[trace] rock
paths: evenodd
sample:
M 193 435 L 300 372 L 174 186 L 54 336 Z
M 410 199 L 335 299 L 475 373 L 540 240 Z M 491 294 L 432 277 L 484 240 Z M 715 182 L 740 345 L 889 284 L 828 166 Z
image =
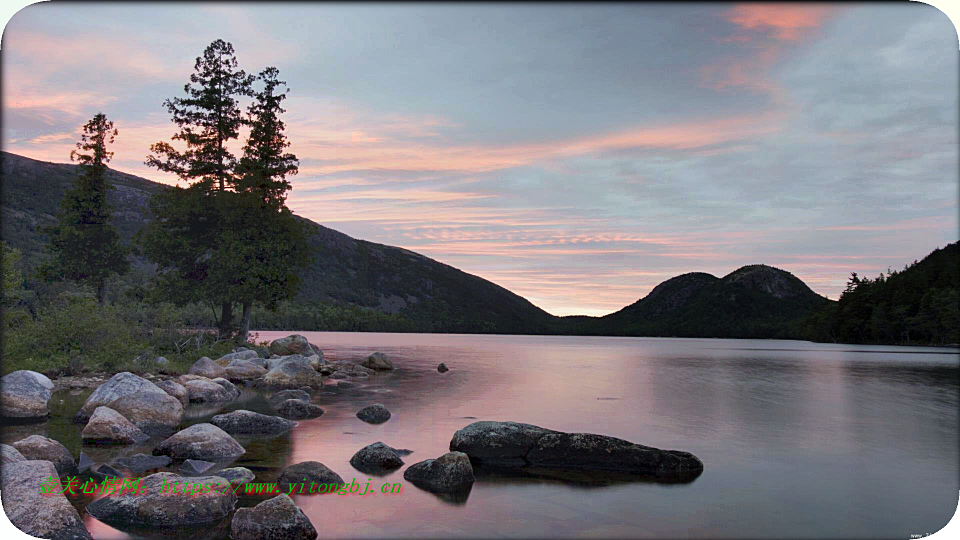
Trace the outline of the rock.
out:
M 162 405 L 171 396 L 151 382 L 129 372 L 122 372 L 114 375 L 106 382 L 100 385 L 88 398 L 86 402 L 76 416 L 74 421 L 85 424 L 98 406 L 108 406 L 121 413 L 129 420 L 142 429 L 134 418 L 132 418 L 112 405 L 114 401 L 126 396 L 134 396 L 138 398 L 144 398 L 149 395 L 155 395 L 159 396 L 157 400 L 151 400 L 156 405 Z M 182 406 L 179 407 L 179 416 L 172 411 L 168 414 L 161 416 L 168 417 L 178 416 L 177 425 L 182 417 Z
M 2 470 L 2 505 L 7 517 L 16 528 L 31 536 L 49 539 L 67 540 L 93 539 L 83 524 L 78 512 L 61 492 L 62 488 L 54 464 L 45 460 L 26 460 L 12 463 L 4 463 Z M 50 477 L 54 478 L 52 493 L 41 493 L 50 484 Z
M 351 376 L 345 372 L 337 370 L 328 376 L 332 379 L 343 379 L 348 378 Z
M 207 423 L 194 425 L 182 430 L 160 443 L 153 451 L 153 455 L 167 455 L 175 459 L 185 459 L 189 458 L 213 461 L 224 461 L 234 459 L 245 453 L 243 447 L 227 433 L 217 426 Z
M 254 350 L 258 353 L 259 358 L 264 359 L 270 356 L 269 348 L 265 347 L 258 347 Z
M 349 388 L 354 388 L 358 386 L 358 384 L 352 382 L 346 381 L 340 381 L 337 383 L 337 387 L 340 388 L 344 389 Z
M 293 361 L 289 361 L 280 364 L 268 371 L 264 378 L 263 384 L 268 387 L 282 389 L 291 389 L 306 386 L 316 387 L 322 384 L 321 375 L 307 363 L 306 364 Z
M 286 337 L 277 339 L 272 342 L 269 347 L 270 353 L 280 356 L 296 354 L 307 356 L 314 354 L 319 351 L 312 347 L 303 335 L 291 335 Z
M 283 433 L 293 428 L 298 423 L 279 417 L 266 415 L 246 410 L 237 410 L 229 413 L 217 415 L 210 420 L 212 424 L 231 434 L 250 434 L 273 435 Z
M 182 407 L 187 407 L 189 404 L 189 399 L 187 389 L 181 384 L 172 380 L 167 380 L 156 383 L 157 387 L 164 391 L 169 395 L 177 399 L 181 403 Z
M 291 389 L 289 390 L 284 390 L 277 392 L 270 396 L 269 400 L 273 403 L 277 403 L 278 404 L 289 399 L 298 399 L 303 401 L 310 402 L 312 396 L 302 389 Z
M 331 375 L 335 371 L 333 367 L 328 365 L 324 365 L 318 370 L 321 375 L 327 376 Z
M 227 354 L 216 360 L 215 363 L 223 367 L 227 367 L 232 361 L 243 360 L 250 361 L 259 365 L 259 356 L 256 351 L 246 350 L 236 351 Z
M 443 373 L 444 373 L 450 370 L 449 369 L 444 363 L 440 363 L 437 368 L 438 372 Z
M 376 370 L 392 370 L 394 367 L 390 359 L 382 352 L 375 352 L 368 357 L 365 361 L 360 363 L 361 366 Z
M 2 450 L 2 464 L 13 463 L 28 460 L 14 447 L 3 443 L 0 447 Z
M 240 390 L 231 382 L 227 378 L 218 378 L 212 379 L 212 382 L 216 383 L 222 386 L 227 392 L 230 397 L 229 399 L 231 400 L 235 399 L 240 396 Z
M 54 391 L 55 386 L 53 382 L 46 376 L 38 372 L 33 371 L 29 370 L 23 370 L 32 376 L 44 387 L 52 392 Z
M 360 472 L 373 475 L 383 475 L 395 470 L 404 464 L 404 463 L 397 451 L 381 442 L 376 442 L 361 449 L 353 455 L 350 461 L 351 465 Z
M 224 376 L 226 372 L 224 367 L 219 365 L 209 358 L 207 357 L 202 357 L 189 369 L 188 373 L 191 374 L 203 376 L 211 379 Z
M 183 417 L 184 411 L 182 404 L 178 399 L 159 389 L 159 392 L 139 395 L 127 395 L 110 402 L 108 406 L 126 418 L 139 429 L 149 435 L 167 435 L 178 427 Z
M 223 478 L 229 482 L 232 486 L 236 486 L 248 483 L 255 479 L 255 475 L 251 470 L 244 467 L 233 467 L 231 468 L 226 468 L 216 472 L 216 476 Z
M 526 466 L 525 456 L 534 445 L 539 438 L 554 431 L 523 423 L 507 422 L 479 421 L 471 424 L 456 432 L 450 444 L 450 451 L 462 451 L 479 462 L 509 466 Z
M 164 357 L 160 356 L 155 359 L 155 364 L 156 364 L 161 367 L 164 367 L 168 365 L 168 360 Z
M 186 459 L 179 469 L 179 472 L 189 475 L 197 475 L 202 474 L 212 468 L 215 464 L 211 462 L 202 460 Z
M 125 476 L 123 473 L 111 466 L 106 464 L 102 464 L 93 468 L 89 472 L 94 478 L 102 482 L 104 480 L 108 478 L 124 478 Z
M 385 406 L 381 404 L 376 404 L 365 407 L 356 413 L 356 416 L 363 421 L 374 424 L 379 424 L 387 421 L 391 416 L 391 414 Z
M 265 368 L 258 364 L 247 360 L 233 360 L 225 369 L 226 374 L 225 377 L 229 380 L 237 382 L 241 382 L 255 379 L 263 376 L 268 372 Z
M 84 473 L 91 469 L 95 464 L 93 460 L 89 456 L 82 452 L 79 455 L 77 462 L 77 468 L 79 473 Z
M 313 395 L 317 390 L 317 388 L 315 388 L 308 386 L 304 386 L 297 389 L 304 392 L 305 392 L 310 395 Z
M 52 392 L 39 378 L 50 380 L 38 373 L 27 370 L 18 370 L 0 378 L 0 405 L 3 417 L 20 420 L 43 420 L 49 415 L 48 405 Z
M 265 360 L 264 363 L 267 370 L 270 370 L 282 364 L 290 362 L 295 362 L 311 368 L 315 369 L 313 364 L 310 359 L 310 358 L 297 354 L 287 356 L 271 358 Z
M 72 456 L 65 446 L 55 440 L 39 435 L 32 435 L 11 444 L 27 460 L 46 460 L 53 463 L 59 475 L 77 475 L 77 469 Z
M 224 402 L 229 401 L 235 398 L 225 387 L 211 380 L 191 380 L 184 385 L 187 391 L 190 402 L 198 403 L 213 402 Z
M 404 479 L 425 490 L 433 492 L 444 493 L 463 491 L 471 487 L 475 479 L 472 466 L 466 453 L 459 452 L 450 452 L 436 459 L 429 459 L 412 465 L 404 471 Z
M 307 482 L 308 487 L 310 482 L 315 482 L 319 484 L 336 484 L 340 485 L 344 483 L 341 477 L 321 463 L 316 461 L 306 461 L 289 466 L 284 468 L 278 477 L 277 482 L 282 490 L 289 491 L 289 485 L 293 483 Z
M 323 360 L 320 355 L 315 354 L 308 356 L 307 355 L 306 359 L 315 370 L 320 368 L 323 364 Z
M 165 467 L 171 463 L 172 459 L 168 456 L 156 456 L 140 453 L 133 455 L 120 458 L 114 461 L 114 465 L 128 469 L 134 472 L 141 473 L 150 470 Z
M 520 467 L 525 466 L 579 470 L 612 471 L 647 476 L 666 481 L 691 481 L 702 473 L 703 463 L 690 453 L 672 450 L 662 450 L 603 435 L 559 432 L 530 425 L 510 422 L 492 422 L 482 421 L 471 424 L 456 432 L 450 444 L 450 449 L 465 452 L 470 458 L 482 463 Z
M 237 540 L 313 540 L 319 535 L 311 522 L 289 496 L 282 493 L 251 508 L 241 508 L 236 511 L 231 522 L 231 539 Z
M 195 380 L 210 380 L 210 378 L 198 375 L 190 374 L 185 374 L 178 377 L 177 382 L 182 385 L 186 385 L 186 383 Z
M 135 444 L 146 441 L 150 437 L 116 411 L 106 406 L 99 406 L 95 411 L 82 431 L 81 435 L 84 443 L 127 444 Z
M 141 493 L 128 492 L 100 498 L 85 507 L 93 517 L 110 525 L 135 525 L 155 527 L 165 527 L 212 522 L 222 519 L 235 509 L 236 496 L 222 478 L 215 476 L 196 477 L 188 478 L 167 472 L 161 472 L 143 478 L 141 482 Z M 183 496 L 187 488 L 191 496 Z
M 276 408 L 279 415 L 285 418 L 297 420 L 316 418 L 324 414 L 324 410 L 320 407 L 314 404 L 298 399 L 289 399 L 280 403 Z

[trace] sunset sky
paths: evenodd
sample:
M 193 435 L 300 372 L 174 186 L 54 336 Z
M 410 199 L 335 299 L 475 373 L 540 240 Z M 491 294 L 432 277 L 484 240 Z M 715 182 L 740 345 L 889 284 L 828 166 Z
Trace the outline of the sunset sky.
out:
M 169 139 L 176 129 L 161 102 L 182 95 L 197 56 L 217 37 L 233 43 L 241 67 L 251 73 L 275 65 L 290 88 L 285 117 L 293 150 L 301 164 L 288 204 L 296 213 L 355 237 L 409 249 L 500 284 L 554 314 L 607 314 L 635 301 L 663 280 L 685 272 L 702 271 L 722 276 L 746 264 L 765 263 L 793 272 L 817 292 L 836 299 L 851 271 L 871 275 L 906 264 L 958 239 L 958 40 L 953 23 L 937 9 L 921 4 L 531 4 L 421 5 L 333 4 L 132 3 L 35 4 L 15 15 L 2 34 L 3 150 L 38 159 L 66 163 L 84 122 L 101 110 L 117 125 L 113 168 L 172 185 L 177 179 L 144 166 L 150 143 Z

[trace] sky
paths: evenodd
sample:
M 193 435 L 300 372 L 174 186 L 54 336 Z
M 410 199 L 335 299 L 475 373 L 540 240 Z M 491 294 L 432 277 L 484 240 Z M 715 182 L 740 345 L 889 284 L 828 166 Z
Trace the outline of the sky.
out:
M 7 24 L 2 38 L 2 149 L 36 159 L 66 163 L 86 120 L 103 111 L 119 129 L 112 168 L 172 185 L 179 180 L 143 164 L 152 143 L 169 140 L 176 130 L 162 101 L 182 95 L 197 56 L 218 37 L 234 44 L 241 68 L 253 73 L 274 65 L 290 88 L 284 117 L 292 150 L 301 162 L 287 203 L 296 213 L 357 238 L 407 248 L 502 285 L 555 315 L 611 313 L 643 297 L 657 284 L 681 273 L 701 271 L 721 277 L 744 265 L 762 263 L 792 272 L 818 293 L 836 299 L 852 271 L 869 276 L 899 268 L 958 238 L 958 37 L 949 17 L 926 4 L 551 4 L 111 3 L 38 3 L 18 12 Z

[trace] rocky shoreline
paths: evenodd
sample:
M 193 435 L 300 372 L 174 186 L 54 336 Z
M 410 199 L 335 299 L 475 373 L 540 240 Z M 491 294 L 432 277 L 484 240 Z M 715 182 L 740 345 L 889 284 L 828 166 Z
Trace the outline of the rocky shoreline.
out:
M 199 358 L 185 375 L 175 376 L 123 373 L 59 378 L 53 381 L 39 373 L 21 370 L 0 378 L 4 423 L 44 422 L 49 419 L 49 401 L 55 391 L 95 388 L 73 418 L 86 446 L 149 447 L 151 455 L 140 453 L 97 463 L 82 452 L 75 458 L 60 442 L 35 434 L 2 447 L 2 484 L 4 509 L 14 525 L 27 533 L 47 538 L 91 538 L 78 513 L 62 493 L 40 496 L 40 483 L 49 477 L 103 480 L 110 477 L 136 478 L 151 472 L 141 482 L 147 493 L 119 493 L 97 499 L 83 510 L 99 520 L 121 530 L 138 531 L 212 525 L 235 539 L 272 538 L 317 538 L 317 529 L 289 496 L 281 494 L 250 508 L 236 508 L 237 496 L 229 489 L 185 497 L 168 497 L 159 486 L 183 480 L 233 486 L 257 480 L 254 471 L 230 465 L 247 451 L 234 437 L 274 436 L 296 428 L 302 422 L 322 421 L 323 409 L 312 402 L 312 396 L 325 387 L 349 388 L 357 384 L 346 379 L 366 379 L 394 369 L 393 360 L 378 351 L 360 362 L 325 360 L 321 349 L 298 334 L 272 341 L 269 349 L 238 348 L 219 359 Z M 649 447 L 602 435 L 562 432 L 515 422 L 476 421 L 453 434 L 448 454 L 410 464 L 402 476 L 416 487 L 450 501 L 464 502 L 479 472 L 493 466 L 512 474 L 549 474 L 581 478 L 618 472 L 657 482 L 690 482 L 702 473 L 703 463 L 690 453 Z M 229 403 L 241 395 L 240 386 L 264 393 L 277 415 L 237 409 L 183 429 L 185 412 L 205 404 Z M 349 462 L 356 470 L 372 474 L 391 472 L 405 465 L 403 458 L 412 452 L 378 442 L 359 449 Z M 276 481 L 284 486 L 301 482 L 344 483 L 340 475 L 316 460 L 286 465 Z M 391 420 L 390 410 L 374 402 L 356 412 L 361 421 L 377 424 Z M 434 377 L 450 370 L 442 363 Z

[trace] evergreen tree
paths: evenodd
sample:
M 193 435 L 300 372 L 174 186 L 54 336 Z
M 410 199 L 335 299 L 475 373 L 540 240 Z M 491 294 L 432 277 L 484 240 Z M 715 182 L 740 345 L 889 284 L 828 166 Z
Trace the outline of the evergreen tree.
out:
M 113 275 L 122 275 L 128 271 L 127 248 L 121 244 L 118 232 L 111 223 L 112 211 L 107 202 L 107 191 L 112 188 L 106 180 L 107 165 L 114 153 L 107 151 L 107 144 L 112 143 L 119 132 L 103 113 L 98 113 L 84 127 L 77 149 L 71 152 L 71 160 L 79 162 L 80 172 L 72 189 L 66 192 L 60 204 L 57 225 L 44 229 L 50 240 L 47 247 L 50 257 L 40 271 L 48 278 L 63 278 L 94 287 L 99 304 L 104 305 L 106 297 L 106 280 Z
M 175 173 L 180 179 L 192 184 L 187 189 L 175 189 L 154 201 L 151 207 L 156 219 L 155 225 L 146 229 L 139 238 L 149 259 L 159 264 L 161 290 L 165 293 L 188 301 L 203 299 L 213 302 L 216 295 L 220 294 L 221 315 L 218 322 L 222 332 L 228 332 L 232 324 L 232 303 L 217 284 L 208 281 L 212 266 L 218 263 L 214 255 L 219 251 L 225 218 L 220 213 L 231 206 L 225 201 L 236 182 L 235 170 L 236 158 L 228 148 L 229 142 L 239 137 L 239 130 L 244 121 L 238 98 L 251 95 L 254 77 L 239 69 L 233 45 L 217 39 L 196 59 L 194 71 L 184 89 L 187 97 L 167 99 L 164 103 L 180 130 L 171 140 L 185 142 L 186 149 L 181 151 L 165 141 L 152 145 L 146 164 L 162 171 Z

